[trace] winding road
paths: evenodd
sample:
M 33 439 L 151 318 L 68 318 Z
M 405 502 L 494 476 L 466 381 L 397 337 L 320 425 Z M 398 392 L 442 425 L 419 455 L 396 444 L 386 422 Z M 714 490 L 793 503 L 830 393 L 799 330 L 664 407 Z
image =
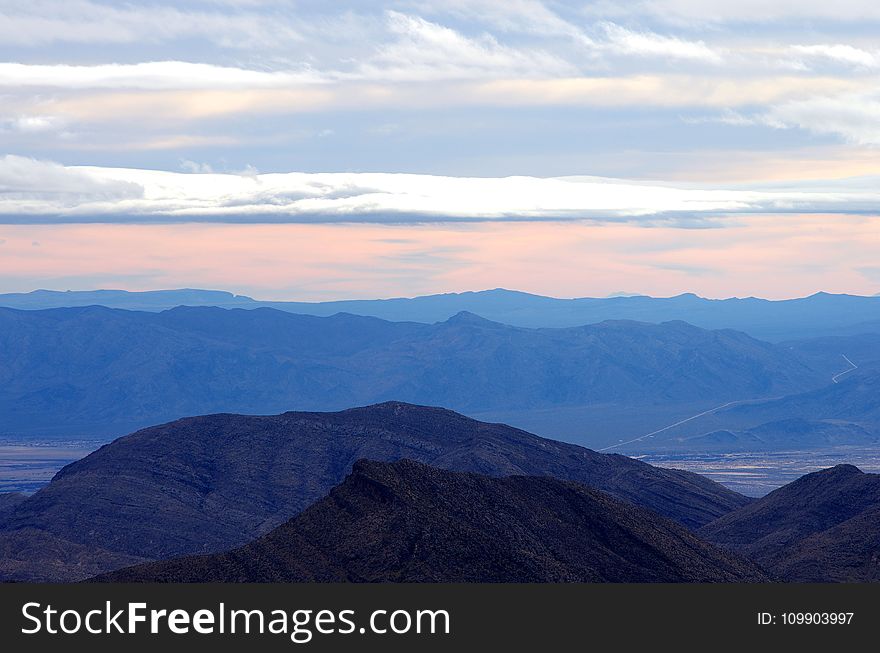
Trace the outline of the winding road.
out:
M 833 376 L 832 381 L 834 384 L 838 383 L 838 379 L 847 374 L 853 371 L 859 367 L 849 359 L 845 354 L 841 354 L 841 355 L 851 367 L 848 369 Z
M 729 407 L 746 403 L 770 401 L 774 399 L 778 399 L 781 397 L 775 397 L 763 399 L 752 399 L 732 401 L 702 412 L 641 436 L 629 440 L 616 443 L 595 451 L 602 452 L 650 438 L 658 434 L 691 421 Z M 841 354 L 844 359 L 850 366 L 850 368 L 833 376 L 831 380 L 836 384 L 840 378 L 858 368 L 858 366 L 849 359 L 847 355 Z

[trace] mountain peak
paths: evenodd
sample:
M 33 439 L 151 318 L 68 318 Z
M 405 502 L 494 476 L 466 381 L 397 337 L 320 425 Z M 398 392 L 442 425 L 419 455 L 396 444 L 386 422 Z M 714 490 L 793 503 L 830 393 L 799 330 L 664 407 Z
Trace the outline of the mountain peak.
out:
M 341 412 L 346 413 L 382 413 L 390 411 L 396 414 L 405 413 L 432 413 L 438 411 L 452 413 L 452 411 L 439 407 L 420 405 L 396 400 L 387 401 L 360 407 L 351 408 Z M 297 413 L 287 413 L 291 415 Z
M 865 473 L 853 464 L 839 464 L 838 465 L 815 472 L 816 475 L 846 477 L 857 475 L 862 475 Z
M 469 311 L 464 310 L 457 313 L 446 320 L 444 324 L 455 325 L 464 325 L 487 326 L 500 327 L 505 325 L 489 320 Z

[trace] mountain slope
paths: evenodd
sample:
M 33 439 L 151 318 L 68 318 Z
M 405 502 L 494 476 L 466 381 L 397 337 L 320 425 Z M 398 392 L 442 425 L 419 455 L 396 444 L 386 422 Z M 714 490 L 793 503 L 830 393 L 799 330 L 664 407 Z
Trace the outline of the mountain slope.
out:
M 868 510 L 829 529 L 806 538 L 790 547 L 785 557 L 774 566 L 781 578 L 802 582 L 880 582 L 880 506 Z
M 710 582 L 766 580 L 762 572 L 747 562 L 708 545 L 675 523 L 574 483 L 547 478 L 514 476 L 500 479 L 474 474 L 449 472 L 406 460 L 390 463 L 357 461 L 351 474 L 327 496 L 290 521 L 256 541 L 225 554 L 171 560 L 120 570 L 102 579 L 120 582 L 342 582 Z
M 395 399 L 473 412 L 510 408 L 538 408 L 616 402 L 717 402 L 803 391 L 829 382 L 824 373 L 814 372 L 788 350 L 733 331 L 706 331 L 678 321 L 659 325 L 628 322 L 609 322 L 569 329 L 525 329 L 496 324 L 464 312 L 439 324 L 398 323 L 343 314 L 322 318 L 262 309 L 179 308 L 158 314 L 89 307 L 40 311 L 0 310 L 0 433 L 40 435 L 113 435 L 184 416 L 216 412 L 271 413 L 292 409 L 331 410 Z
M 748 505 L 719 518 L 697 531 L 705 539 L 743 554 L 784 578 L 801 581 L 805 576 L 817 580 L 836 579 L 831 565 L 827 574 L 824 570 L 829 559 L 819 566 L 820 550 L 847 549 L 850 545 L 848 537 L 864 538 L 876 537 L 880 531 L 880 521 L 873 521 L 880 513 L 880 475 L 864 473 L 852 465 L 839 465 L 832 468 L 809 474 Z M 873 560 L 875 574 L 877 570 L 877 549 L 861 549 L 861 562 L 867 564 Z M 811 566 L 805 562 L 811 557 L 815 564 Z M 852 566 L 852 550 L 847 555 Z
M 2 525 L 3 521 L 7 514 L 11 513 L 13 509 L 27 498 L 27 495 L 16 492 L 5 492 L 0 494 L 0 525 Z
M 544 439 L 507 426 L 479 422 L 446 410 L 393 402 L 335 413 L 289 413 L 268 417 L 217 415 L 186 419 L 141 431 L 120 439 L 61 470 L 50 484 L 17 506 L 3 524 L 6 532 L 32 528 L 79 544 L 146 558 L 216 551 L 242 544 L 291 518 L 342 480 L 356 460 L 363 458 L 386 461 L 408 458 L 447 469 L 498 476 L 539 475 L 580 482 L 656 512 L 691 527 L 699 526 L 749 502 L 746 498 L 694 473 L 657 468 L 624 456 L 599 453 L 573 445 Z

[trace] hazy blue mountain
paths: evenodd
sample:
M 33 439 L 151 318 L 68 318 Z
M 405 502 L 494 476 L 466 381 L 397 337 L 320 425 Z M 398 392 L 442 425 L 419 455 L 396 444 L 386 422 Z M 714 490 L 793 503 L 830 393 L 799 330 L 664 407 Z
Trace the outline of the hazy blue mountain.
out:
M 759 582 L 769 579 L 755 564 L 702 541 L 677 524 L 582 485 L 545 477 L 515 476 L 503 478 L 444 470 L 408 460 L 390 463 L 359 460 L 345 480 L 303 513 L 261 538 L 229 553 L 186 557 L 123 569 L 97 580 L 120 582 Z
M 0 306 L 27 309 L 39 309 L 97 304 L 110 307 L 157 311 L 184 305 L 210 305 L 231 308 L 249 308 L 270 307 L 294 313 L 327 316 L 343 312 L 395 321 L 442 322 L 464 310 L 494 321 L 522 327 L 569 327 L 611 320 L 635 320 L 655 323 L 680 320 L 708 329 L 732 328 L 762 339 L 776 341 L 868 332 L 880 333 L 880 298 L 819 293 L 804 298 L 776 301 L 753 298 L 711 300 L 688 294 L 667 298 L 628 296 L 597 298 L 558 299 L 502 289 L 476 292 L 453 293 L 410 298 L 321 302 L 262 302 L 246 297 L 217 291 L 177 290 L 131 293 L 119 291 L 54 292 L 41 290 L 33 293 L 0 295 Z
M 132 310 L 161 311 L 183 305 L 190 306 L 253 307 L 260 306 L 253 299 L 223 291 L 191 289 L 162 290 L 134 292 L 118 290 L 68 291 L 41 290 L 25 293 L 14 293 L 0 294 L 0 306 L 19 309 L 36 310 L 71 307 L 81 307 L 94 305 Z
M 713 402 L 782 395 L 825 385 L 827 375 L 804 364 L 791 349 L 762 342 L 736 331 L 707 331 L 682 322 L 656 324 L 616 321 L 566 329 L 530 329 L 501 325 L 464 312 L 438 324 L 395 322 L 345 314 L 322 318 L 267 309 L 247 310 L 184 306 L 158 313 L 90 307 L 35 311 L 0 309 L 0 433 L 93 436 L 117 434 L 182 416 L 218 412 L 273 413 L 291 409 L 329 410 L 390 400 L 439 405 L 467 412 L 612 403 L 704 401 Z
M 860 367 L 880 367 L 880 327 L 874 332 L 865 332 L 854 334 L 831 336 L 780 343 L 791 348 L 803 360 L 809 363 L 814 369 L 824 369 L 829 377 L 839 375 L 839 381 L 849 375 L 853 365 Z
M 764 423 L 795 416 L 813 420 L 836 420 L 874 426 L 880 425 L 880 368 L 872 366 L 868 368 L 860 368 L 840 378 L 838 382 L 815 390 L 788 396 L 775 400 L 758 404 L 734 407 L 723 412 L 738 420 L 746 419 L 750 421 Z
M 695 528 L 749 502 L 747 498 L 694 473 L 653 467 L 637 460 L 549 440 L 504 425 L 479 422 L 447 410 L 393 402 L 334 413 L 292 413 L 263 417 L 224 414 L 190 418 L 143 430 L 117 440 L 60 471 L 49 485 L 25 500 L 16 502 L 0 523 L 0 553 L 10 560 L 0 560 L 0 579 L 73 580 L 143 560 L 222 550 L 248 542 L 293 517 L 344 479 L 359 458 L 388 461 L 406 458 L 448 469 L 498 476 L 520 475 L 545 476 L 579 482 Z M 60 566 L 54 553 L 67 542 L 78 546 L 68 548 L 70 562 Z M 2 576 L 3 567 L 16 570 L 14 576 Z M 98 561 L 89 557 L 89 551 L 99 552 Z
M 800 418 L 791 418 L 767 423 L 740 431 L 723 430 L 669 441 L 666 446 L 671 449 L 678 448 L 686 452 L 793 451 L 848 446 L 858 446 L 863 447 L 880 445 L 880 431 L 866 428 L 858 424 L 836 420 L 807 420 Z
M 740 403 L 719 410 L 703 418 L 663 432 L 647 441 L 636 442 L 620 448 L 621 452 L 679 452 L 804 451 L 836 447 L 873 447 L 880 444 L 880 367 L 875 363 L 855 369 L 823 387 L 768 400 Z

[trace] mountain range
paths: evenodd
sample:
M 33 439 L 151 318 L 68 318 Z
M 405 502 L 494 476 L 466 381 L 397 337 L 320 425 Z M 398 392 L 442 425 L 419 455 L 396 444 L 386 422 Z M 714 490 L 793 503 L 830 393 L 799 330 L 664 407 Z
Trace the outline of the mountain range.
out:
M 545 477 L 515 476 L 500 478 L 443 470 L 407 460 L 387 463 L 357 460 L 351 473 L 325 497 L 267 535 L 227 553 L 187 557 L 132 567 L 108 574 L 98 580 L 118 582 L 690 582 L 757 582 L 769 580 L 765 573 L 746 560 L 701 541 L 685 528 L 642 508 L 630 505 L 579 484 Z
M 880 296 L 870 297 L 819 292 L 808 297 L 776 301 L 757 298 L 706 299 L 690 293 L 664 299 L 638 295 L 601 298 L 561 299 L 502 289 L 432 295 L 410 298 L 316 302 L 298 302 L 262 301 L 222 291 L 185 289 L 138 292 L 107 290 L 62 292 L 45 290 L 0 295 L 0 306 L 23 309 L 40 309 L 96 305 L 134 310 L 164 311 L 181 305 L 252 309 L 266 307 L 304 315 L 330 316 L 341 312 L 390 320 L 429 323 L 442 322 L 465 310 L 490 320 L 520 327 L 571 327 L 611 320 L 630 320 L 656 323 L 679 320 L 707 329 L 736 329 L 765 340 L 774 341 L 880 332 Z
M 119 439 L 61 470 L 46 487 L 12 507 L 0 522 L 0 579 L 75 580 L 138 562 L 188 554 L 216 552 L 244 544 L 286 522 L 342 482 L 357 460 L 365 458 L 387 463 L 406 458 L 444 469 L 499 477 L 515 475 L 542 476 L 580 483 L 694 529 L 750 502 L 747 498 L 695 473 L 654 467 L 625 456 L 599 453 L 573 445 L 545 439 L 504 425 L 478 422 L 447 410 L 394 402 L 334 413 L 287 413 L 272 417 L 218 415 L 190 418 L 144 430 Z
M 692 403 L 707 405 L 742 399 L 778 396 L 820 388 L 830 382 L 829 365 L 813 352 L 806 361 L 790 346 L 774 345 L 731 330 L 708 331 L 683 322 L 653 324 L 618 320 L 571 328 L 537 329 L 508 326 L 462 312 L 441 323 L 392 322 L 344 313 L 322 318 L 263 308 L 251 310 L 185 306 L 157 313 L 92 307 L 39 310 L 0 309 L 0 435 L 108 437 L 183 416 L 219 412 L 270 414 L 292 409 L 329 410 L 390 400 L 442 405 L 465 412 L 610 404 L 622 405 Z M 844 364 L 835 350 L 828 353 L 838 367 Z
M 654 467 L 633 459 L 552 441 L 500 424 L 482 423 L 444 409 L 391 402 L 333 413 L 288 413 L 268 418 L 222 414 L 180 420 L 123 437 L 59 472 L 50 484 L 32 496 L 0 495 L 0 580 L 67 581 L 91 578 L 107 581 L 356 581 L 635 582 L 880 581 L 880 477 L 846 464 L 812 473 L 754 501 L 693 473 Z

